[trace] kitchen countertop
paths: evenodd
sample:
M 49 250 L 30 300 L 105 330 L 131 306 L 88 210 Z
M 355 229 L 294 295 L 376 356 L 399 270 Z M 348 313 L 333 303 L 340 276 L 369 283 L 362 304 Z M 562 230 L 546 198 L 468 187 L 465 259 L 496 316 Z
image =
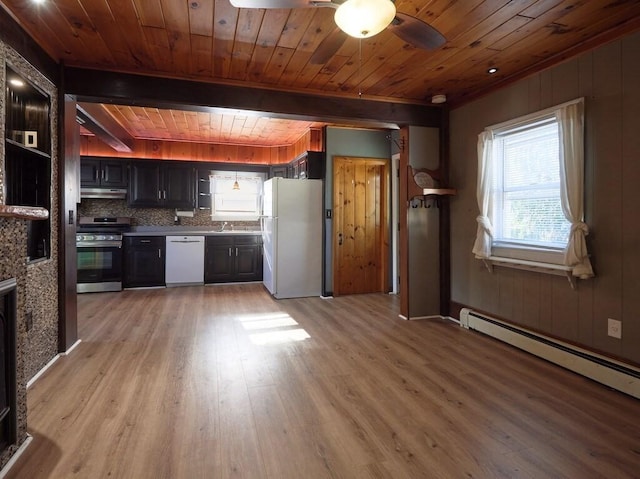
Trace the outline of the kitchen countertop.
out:
M 124 236 L 173 236 L 196 235 L 200 236 L 219 235 L 261 235 L 261 230 L 235 230 L 227 229 L 221 231 L 207 227 L 187 226 L 138 226 L 132 228 L 131 231 L 123 233 Z

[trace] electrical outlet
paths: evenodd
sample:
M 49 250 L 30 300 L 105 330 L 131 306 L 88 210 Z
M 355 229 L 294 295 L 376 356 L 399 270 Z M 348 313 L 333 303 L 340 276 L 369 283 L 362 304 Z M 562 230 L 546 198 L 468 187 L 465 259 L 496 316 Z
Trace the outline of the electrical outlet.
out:
M 26 319 L 26 330 L 29 331 L 32 329 L 33 325 L 33 315 L 31 311 L 28 312 L 27 311 L 25 315 Z
M 613 338 L 621 339 L 622 335 L 622 325 L 621 321 L 610 318 L 608 318 L 608 336 L 615 337 Z

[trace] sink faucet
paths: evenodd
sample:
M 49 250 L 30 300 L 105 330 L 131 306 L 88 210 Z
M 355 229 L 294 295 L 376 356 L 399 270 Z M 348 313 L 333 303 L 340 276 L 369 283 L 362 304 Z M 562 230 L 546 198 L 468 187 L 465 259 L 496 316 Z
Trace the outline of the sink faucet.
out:
M 223 232 L 225 228 L 225 227 L 228 223 L 226 221 L 224 222 L 223 223 L 220 229 L 220 232 Z

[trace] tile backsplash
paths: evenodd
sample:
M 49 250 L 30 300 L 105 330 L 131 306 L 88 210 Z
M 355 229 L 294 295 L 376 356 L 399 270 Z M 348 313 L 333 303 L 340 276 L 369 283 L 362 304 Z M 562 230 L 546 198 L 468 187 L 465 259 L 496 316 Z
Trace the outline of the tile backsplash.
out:
M 78 208 L 78 216 L 102 216 L 129 217 L 133 218 L 133 226 L 173 226 L 177 224 L 184 226 L 210 226 L 214 228 L 222 227 L 221 222 L 217 221 L 212 221 L 210 210 L 203 210 L 195 209 L 193 217 L 179 217 L 179 223 L 175 223 L 175 210 L 163 208 L 132 208 L 128 207 L 126 200 L 114 199 L 83 199 Z M 256 221 L 233 221 L 234 226 L 241 228 L 259 228 L 259 223 Z

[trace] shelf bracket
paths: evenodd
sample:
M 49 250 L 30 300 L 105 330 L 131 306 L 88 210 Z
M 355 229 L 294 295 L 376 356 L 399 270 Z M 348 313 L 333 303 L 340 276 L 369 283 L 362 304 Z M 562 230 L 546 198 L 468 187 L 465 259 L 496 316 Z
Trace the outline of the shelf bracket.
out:
M 400 151 L 404 151 L 405 147 L 405 138 L 400 138 L 399 140 L 394 138 L 393 139 L 391 135 L 387 135 L 387 139 L 393 142 L 399 150 Z

